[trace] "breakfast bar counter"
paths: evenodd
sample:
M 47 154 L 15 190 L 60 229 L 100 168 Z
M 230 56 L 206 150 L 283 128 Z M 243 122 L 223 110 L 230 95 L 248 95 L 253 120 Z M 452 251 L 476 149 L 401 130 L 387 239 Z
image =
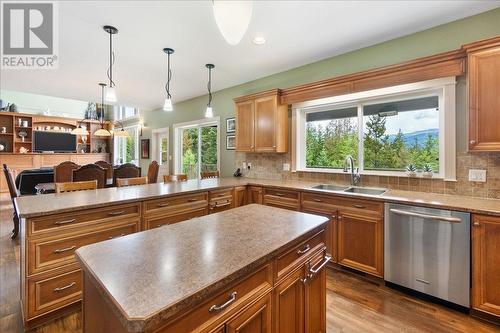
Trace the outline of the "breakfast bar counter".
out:
M 84 272 L 83 293 L 84 332 L 142 332 L 146 331 L 177 332 L 188 332 L 203 326 L 203 332 L 229 325 L 255 304 L 264 304 L 259 332 L 271 332 L 271 310 L 280 311 L 271 306 L 273 292 L 288 276 L 307 273 L 300 284 L 306 287 L 318 278 L 319 288 L 311 289 L 312 302 L 319 302 L 319 307 L 309 309 L 315 312 L 314 317 L 322 320 L 311 324 L 325 326 L 325 309 L 324 276 L 321 270 L 328 259 L 324 250 L 324 228 L 328 219 L 320 216 L 290 211 L 261 205 L 252 204 L 246 206 L 103 242 L 82 247 L 75 252 Z

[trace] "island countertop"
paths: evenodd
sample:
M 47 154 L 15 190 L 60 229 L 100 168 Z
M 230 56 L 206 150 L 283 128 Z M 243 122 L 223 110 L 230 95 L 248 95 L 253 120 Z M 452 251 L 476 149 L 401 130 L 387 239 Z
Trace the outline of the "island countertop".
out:
M 382 195 L 370 195 L 336 192 L 327 192 L 323 190 L 313 189 L 312 186 L 317 185 L 319 181 L 274 180 L 243 178 L 221 178 L 217 179 L 191 180 L 185 182 L 159 183 L 119 188 L 114 187 L 101 189 L 57 194 L 47 194 L 35 196 L 22 196 L 15 199 L 20 218 L 28 218 L 107 206 L 117 204 L 140 201 L 175 195 L 239 186 L 249 185 L 284 188 L 321 194 L 328 194 L 338 196 L 366 198 L 372 200 L 455 210 L 493 215 L 500 215 L 500 200 L 463 196 L 399 190 L 389 190 Z
M 328 219 L 324 217 L 254 204 L 135 234 L 79 248 L 76 255 L 86 273 L 91 275 L 103 297 L 109 300 L 114 312 L 123 325 L 130 331 L 141 331 L 152 327 L 160 321 L 164 321 L 182 310 L 191 307 L 205 297 L 247 274 L 312 232 L 323 228 Z

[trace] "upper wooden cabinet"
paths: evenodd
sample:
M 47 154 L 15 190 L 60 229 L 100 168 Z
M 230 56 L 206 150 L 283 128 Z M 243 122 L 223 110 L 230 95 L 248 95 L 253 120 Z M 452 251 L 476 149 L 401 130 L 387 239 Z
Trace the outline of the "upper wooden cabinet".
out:
M 260 93 L 241 97 L 235 99 L 236 117 L 236 150 L 243 152 L 277 152 L 282 153 L 288 151 L 288 107 L 279 103 L 280 91 L 277 89 Z
M 464 46 L 467 52 L 468 62 L 469 115 L 469 150 L 474 151 L 500 151 L 500 115 L 500 38 L 488 40 Z

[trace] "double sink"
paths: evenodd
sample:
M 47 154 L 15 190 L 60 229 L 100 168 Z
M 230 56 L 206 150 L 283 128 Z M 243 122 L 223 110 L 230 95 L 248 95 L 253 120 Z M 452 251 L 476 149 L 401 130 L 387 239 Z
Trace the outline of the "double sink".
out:
M 355 186 L 343 186 L 328 184 L 321 184 L 312 186 L 313 189 L 317 189 L 327 191 L 336 192 L 353 193 L 369 195 L 381 195 L 385 193 L 388 189 L 380 188 L 357 187 Z

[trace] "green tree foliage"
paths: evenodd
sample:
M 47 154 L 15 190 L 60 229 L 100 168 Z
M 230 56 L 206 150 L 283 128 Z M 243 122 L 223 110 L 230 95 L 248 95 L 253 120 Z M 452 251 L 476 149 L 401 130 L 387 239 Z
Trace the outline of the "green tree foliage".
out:
M 416 140 L 411 144 L 406 143 L 404 133 L 400 130 L 396 135 L 391 137 L 386 134 L 386 118 L 374 115 L 369 117 L 364 135 L 364 168 L 382 170 L 404 170 L 409 163 L 415 164 L 418 168 L 422 168 L 426 164 L 430 164 L 435 172 L 439 170 L 439 145 L 438 138 L 429 134 L 422 145 Z M 326 126 L 313 123 L 307 123 L 306 132 L 306 166 L 314 168 L 342 168 L 345 156 L 350 155 L 356 158 L 358 154 L 358 128 L 350 118 L 330 120 Z
M 192 128 L 183 130 L 183 147 L 182 172 L 188 174 L 188 178 L 197 178 L 198 162 L 198 128 Z M 201 171 L 217 171 L 217 127 L 213 126 L 214 127 L 205 127 L 201 128 Z

